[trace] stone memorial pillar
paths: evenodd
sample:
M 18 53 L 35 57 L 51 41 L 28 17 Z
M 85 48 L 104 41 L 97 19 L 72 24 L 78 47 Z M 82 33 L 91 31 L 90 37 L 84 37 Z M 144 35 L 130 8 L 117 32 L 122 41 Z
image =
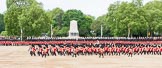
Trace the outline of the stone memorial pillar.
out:
M 78 37 L 79 37 L 79 33 L 78 28 L 77 21 L 73 20 L 69 22 L 71 23 L 70 24 L 69 37 L 73 38 Z

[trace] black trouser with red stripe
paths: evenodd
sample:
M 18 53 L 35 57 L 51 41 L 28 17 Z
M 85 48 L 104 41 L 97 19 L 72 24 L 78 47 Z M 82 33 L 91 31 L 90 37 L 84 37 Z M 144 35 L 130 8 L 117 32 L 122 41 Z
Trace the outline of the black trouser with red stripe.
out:
M 30 55 L 33 56 L 33 55 L 36 56 L 35 52 L 31 51 L 30 50 Z
M 60 56 L 64 55 L 65 57 L 65 53 L 62 51 L 58 51 L 58 54 L 62 55 Z
M 92 55 L 92 52 L 88 52 L 88 55 Z
M 38 52 L 40 51 L 37 52 L 38 56 L 42 55 L 42 52 Z
M 54 54 L 56 57 L 56 51 L 51 51 L 51 55 L 53 56 Z
M 159 51 L 159 55 L 162 55 L 162 51 Z
M 77 53 L 73 53 L 72 56 L 73 57 L 77 57 Z
M 132 58 L 132 53 L 130 53 L 129 52 L 128 57 L 131 56 Z
M 116 52 L 118 53 L 115 55 L 119 55 L 120 57 L 120 52 Z
M 99 53 L 99 59 L 100 57 L 104 58 L 104 54 L 103 53 Z
M 46 54 L 42 54 L 42 58 L 45 57 L 46 59 Z

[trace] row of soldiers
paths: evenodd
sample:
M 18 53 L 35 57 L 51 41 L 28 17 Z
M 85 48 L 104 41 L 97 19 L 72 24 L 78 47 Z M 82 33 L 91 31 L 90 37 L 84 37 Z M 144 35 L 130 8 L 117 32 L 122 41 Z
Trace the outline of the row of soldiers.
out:
M 160 45 L 145 45 L 141 44 L 137 45 L 130 45 L 114 44 L 91 44 L 87 45 L 83 44 L 78 45 L 68 44 L 64 44 L 60 45 L 32 45 L 29 47 L 29 51 L 31 56 L 36 56 L 36 55 L 40 56 L 45 57 L 50 55 L 55 56 L 59 55 L 64 56 L 68 55 L 69 56 L 76 57 L 80 55 L 100 55 L 98 56 L 104 58 L 105 55 L 109 55 L 110 57 L 110 55 L 114 56 L 114 55 L 118 56 L 123 55 L 128 55 L 128 57 L 132 57 L 132 55 L 161 55 L 162 53 L 162 46 Z

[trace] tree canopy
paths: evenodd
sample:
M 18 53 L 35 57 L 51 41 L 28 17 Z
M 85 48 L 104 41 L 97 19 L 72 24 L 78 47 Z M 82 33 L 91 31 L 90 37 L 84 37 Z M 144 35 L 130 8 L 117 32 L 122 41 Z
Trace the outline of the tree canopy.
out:
M 47 31 L 50 30 L 50 22 L 49 15 L 48 17 L 45 11 L 44 11 L 41 5 L 34 0 L 17 0 L 17 2 L 15 2 L 9 5 L 9 6 L 5 14 L 5 21 L 6 31 L 7 31 L 9 35 L 14 36 L 20 36 L 21 32 L 21 28 L 23 32 L 24 37 L 25 36 L 41 36 L 42 32 L 43 33 L 49 32 Z M 10 1 L 12 0 L 8 0 Z
M 117 36 L 126 37 L 153 36 L 161 36 L 162 34 L 162 6 L 162 1 L 158 0 L 151 1 L 145 4 L 144 5 L 142 0 L 133 0 L 130 2 L 123 1 L 119 1 L 115 2 L 109 6 L 107 10 L 108 12 L 96 18 L 93 16 L 84 13 L 80 10 L 74 9 L 70 9 L 66 11 L 65 11 L 60 8 L 55 8 L 52 10 L 45 11 L 43 8 L 43 4 L 39 3 L 35 0 L 7 0 L 6 2 L 7 6 L 7 10 L 4 14 L 0 14 L 0 32 L 3 31 L 2 35 L 16 36 L 20 36 L 21 32 L 21 28 L 23 32 L 23 36 L 41 36 L 42 33 L 48 33 L 49 36 L 51 32 L 50 28 L 52 24 L 53 29 L 52 27 L 53 36 L 68 36 L 68 33 L 71 19 L 72 20 L 76 20 L 78 23 L 78 27 L 80 36 L 100 36 L 101 30 L 101 24 L 103 27 L 103 36 L 114 36 L 119 37 Z
M 157 33 L 161 34 L 161 29 L 160 31 L 162 17 L 161 16 L 161 8 L 159 7 L 162 7 L 162 1 L 151 1 L 147 3 L 144 5 L 142 4 L 142 0 L 134 0 L 131 2 L 115 2 L 113 5 L 112 3 L 108 9 L 107 17 L 104 19 L 106 19 L 108 23 L 107 26 L 109 26 L 111 35 L 114 36 L 123 36 L 127 37 L 134 36 L 155 36 L 155 33 Z
M 4 15 L 2 14 L 0 14 L 0 34 L 3 30 L 4 32 L 5 27 L 4 20 Z

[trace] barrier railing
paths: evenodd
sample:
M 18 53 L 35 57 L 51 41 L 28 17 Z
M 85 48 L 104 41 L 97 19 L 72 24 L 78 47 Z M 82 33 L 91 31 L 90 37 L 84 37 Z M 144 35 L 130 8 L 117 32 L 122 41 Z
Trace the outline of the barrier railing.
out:
M 149 45 L 158 44 L 162 44 L 162 41 L 98 41 L 94 40 L 96 41 L 0 41 L 0 45 L 14 45 L 12 44 L 17 45 L 47 45 L 62 44 L 145 44 L 143 45 L 151 44 Z

